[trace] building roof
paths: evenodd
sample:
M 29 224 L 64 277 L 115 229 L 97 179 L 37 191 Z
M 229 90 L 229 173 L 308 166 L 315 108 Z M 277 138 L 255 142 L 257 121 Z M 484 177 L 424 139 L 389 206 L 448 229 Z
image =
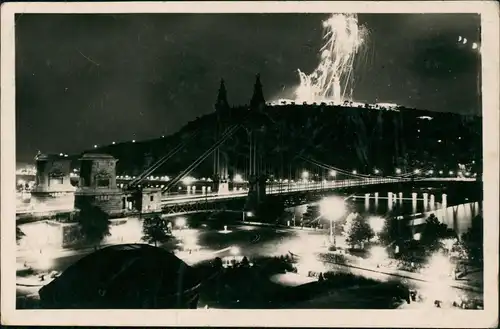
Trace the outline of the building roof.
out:
M 63 160 L 70 161 L 70 160 L 66 154 L 66 156 L 63 154 L 44 154 L 40 153 L 36 155 L 35 160 L 39 161 L 58 160 Z
M 67 269 L 57 278 L 47 285 L 40 289 L 39 294 L 43 307 L 52 308 L 79 308 L 86 309 L 90 308 L 105 309 L 162 308 L 192 308 L 192 301 L 197 298 L 197 291 L 200 281 L 195 271 L 172 253 L 163 249 L 144 244 L 127 244 L 107 247 L 97 251 L 81 259 Z
M 102 159 L 111 160 L 115 159 L 116 160 L 113 156 L 108 154 L 92 153 L 86 153 L 81 156 L 80 160 L 93 160 Z

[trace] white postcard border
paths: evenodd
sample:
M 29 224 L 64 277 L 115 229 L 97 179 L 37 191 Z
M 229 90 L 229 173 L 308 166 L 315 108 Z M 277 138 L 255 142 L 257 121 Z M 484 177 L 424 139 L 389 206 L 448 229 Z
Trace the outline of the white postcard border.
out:
M 3 3 L 1 10 L 1 192 L 1 324 L 22 325 L 87 325 L 110 326 L 229 326 L 332 327 L 336 326 L 349 327 L 434 327 L 453 328 L 496 327 L 498 323 L 498 254 L 499 214 L 498 210 L 499 166 L 499 32 L 498 3 L 491 1 L 415 1 L 350 2 L 341 1 L 337 2 L 177 2 L 103 3 L 99 2 L 25 3 Z M 249 13 L 263 12 L 274 13 L 329 13 L 333 12 L 356 13 L 481 13 L 482 84 L 484 180 L 484 217 L 487 222 L 484 231 L 485 246 L 484 253 L 485 260 L 484 273 L 485 309 L 480 311 L 447 311 L 436 309 L 432 311 L 380 310 L 208 310 L 101 310 L 97 311 L 83 310 L 15 310 L 15 257 L 16 243 L 14 238 L 15 218 L 15 113 L 15 13 L 101 13 Z

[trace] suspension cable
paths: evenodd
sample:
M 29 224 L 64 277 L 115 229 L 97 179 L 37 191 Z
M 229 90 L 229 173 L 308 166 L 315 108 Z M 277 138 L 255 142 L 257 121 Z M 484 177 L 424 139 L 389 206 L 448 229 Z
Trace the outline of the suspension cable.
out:
M 189 135 L 187 139 L 182 142 L 172 149 L 164 156 L 157 161 L 142 173 L 135 179 L 131 181 L 128 185 L 129 189 L 139 184 L 147 178 L 151 174 L 166 162 L 180 151 L 191 141 L 199 134 L 200 130 L 198 129 Z
M 241 126 L 241 124 L 237 124 L 230 127 L 226 130 L 219 140 L 215 143 L 206 151 L 177 176 L 170 181 L 168 183 L 163 189 L 162 187 L 162 193 L 164 193 L 171 189 L 171 188 L 188 175 L 211 154 L 221 145 L 229 139 Z

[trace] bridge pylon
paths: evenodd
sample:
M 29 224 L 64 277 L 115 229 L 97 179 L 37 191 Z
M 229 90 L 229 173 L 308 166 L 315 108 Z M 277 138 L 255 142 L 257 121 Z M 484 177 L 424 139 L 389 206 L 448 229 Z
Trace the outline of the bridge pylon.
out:
M 249 189 L 248 194 L 245 205 L 245 211 L 250 212 L 258 216 L 260 215 L 263 209 L 263 205 L 265 204 L 266 200 L 266 183 L 267 177 L 264 175 L 252 175 L 249 179 Z
M 214 151 L 213 166 L 213 170 L 214 192 L 224 194 L 229 192 L 229 182 L 228 163 L 228 159 L 223 147 L 221 146 Z M 216 102 L 214 106 L 215 108 L 217 120 L 216 125 L 215 140 L 219 140 L 231 123 L 231 118 L 230 107 L 227 98 L 227 93 L 223 79 L 221 79 Z
M 262 142 L 258 127 L 252 124 L 248 132 L 249 140 L 249 177 L 248 179 L 249 189 L 244 211 L 251 212 L 257 216 L 260 216 L 266 202 L 266 188 L 267 176 L 262 171 L 262 164 L 258 161 L 259 157 L 259 150 L 262 146 Z M 250 109 L 253 111 L 261 112 L 265 105 L 265 100 L 262 89 L 262 85 L 260 81 L 260 74 L 257 74 L 252 97 L 250 103 Z

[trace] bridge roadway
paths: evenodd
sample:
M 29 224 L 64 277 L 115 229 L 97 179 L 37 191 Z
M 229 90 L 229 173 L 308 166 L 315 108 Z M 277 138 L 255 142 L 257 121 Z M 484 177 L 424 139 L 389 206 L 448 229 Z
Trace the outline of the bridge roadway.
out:
M 347 187 L 360 186 L 404 182 L 411 182 L 411 179 L 391 178 L 367 178 L 369 179 L 358 180 L 345 180 L 314 183 L 298 183 L 286 184 L 275 186 L 270 186 L 266 188 L 266 194 L 270 195 L 275 194 L 284 194 L 305 191 L 310 191 L 326 189 L 331 189 Z M 232 199 L 243 198 L 248 195 L 248 190 L 243 191 L 237 191 L 220 194 L 216 192 L 212 193 L 167 196 L 162 199 L 162 206 L 186 204 L 202 201 L 206 202 L 211 201 L 228 200 Z M 475 178 L 434 178 L 430 177 L 428 178 L 417 179 L 414 181 L 444 181 L 475 181 Z
M 277 194 L 289 194 L 304 191 L 310 191 L 326 189 L 333 189 L 345 187 L 361 186 L 401 182 L 410 182 L 412 179 L 390 178 L 368 178 L 363 180 L 344 180 L 314 183 L 284 183 L 280 185 L 275 183 L 266 188 L 266 193 L 270 195 Z M 216 193 L 194 194 L 181 194 L 168 195 L 163 198 L 161 203 L 162 207 L 168 207 L 195 204 L 200 202 L 207 203 L 226 200 L 233 200 L 246 197 L 248 193 L 247 189 L 242 191 L 227 192 L 223 194 Z M 63 210 L 59 207 L 51 208 L 44 206 L 43 209 L 33 209 L 28 206 L 20 207 L 17 204 L 16 215 L 20 215 L 38 213 L 60 212 Z M 437 178 L 429 177 L 416 180 L 414 181 L 441 181 L 445 182 L 458 181 L 475 181 L 475 178 Z M 68 208 L 66 204 L 64 209 Z

